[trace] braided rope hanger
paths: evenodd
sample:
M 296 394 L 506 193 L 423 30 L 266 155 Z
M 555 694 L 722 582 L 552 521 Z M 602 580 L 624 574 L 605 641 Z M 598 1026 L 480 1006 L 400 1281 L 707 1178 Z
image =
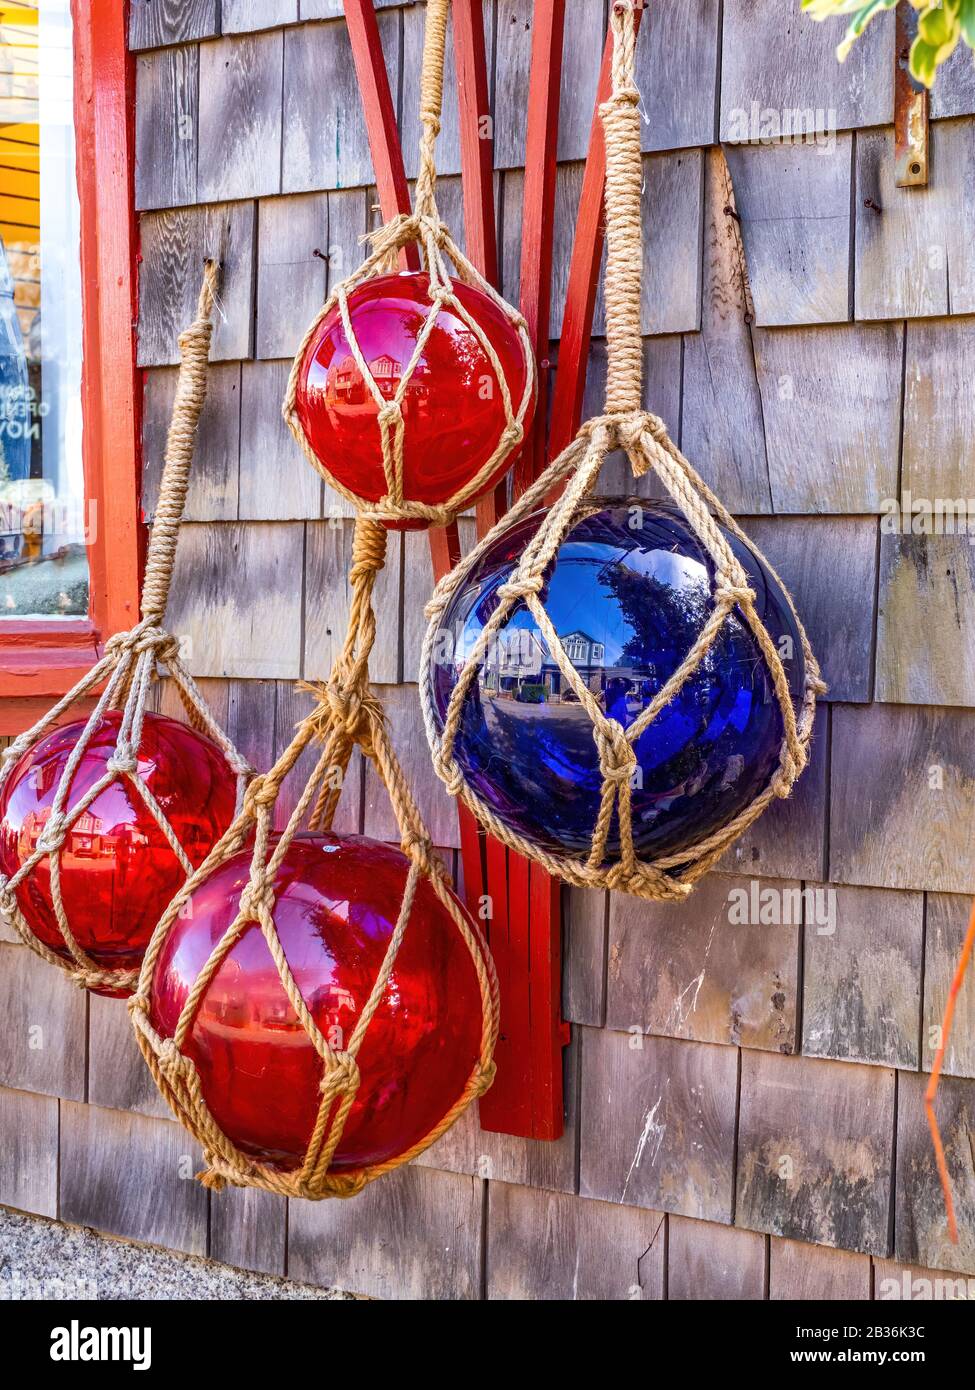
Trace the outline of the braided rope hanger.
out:
M 620 889 L 651 899 L 679 900 L 776 797 L 787 797 L 807 761 L 817 697 L 826 687 L 788 592 L 770 565 L 761 557 L 787 598 L 800 633 L 805 664 L 805 692 L 799 716 L 794 709 L 782 660 L 758 613 L 746 573 L 719 527 L 723 526 L 758 555 L 756 548 L 670 439 L 663 421 L 641 407 L 642 347 L 640 312 L 642 265 L 640 99 L 635 82 L 634 0 L 616 0 L 612 9 L 613 50 L 612 95 L 600 108 L 606 154 L 605 200 L 607 252 L 605 279 L 608 361 L 605 413 L 584 423 L 575 438 L 468 556 L 438 584 L 426 611 L 429 621 L 421 661 L 420 693 L 426 731 L 438 775 L 490 833 L 511 848 L 536 860 L 550 873 L 578 886 Z M 654 469 L 716 566 L 711 613 L 684 659 L 633 723 L 626 727 L 606 715 L 569 658 L 541 600 L 548 571 L 563 540 L 594 492 L 605 455 L 618 447 L 625 450 L 635 477 Z M 581 858 L 551 853 L 514 833 L 472 789 L 453 753 L 466 698 L 499 631 L 520 603 L 531 613 L 560 671 L 592 722 L 603 783 L 589 856 Z M 759 645 L 781 711 L 784 733 L 778 766 L 766 787 L 729 823 L 685 850 L 642 861 L 636 855 L 632 834 L 631 797 L 636 742 L 700 666 L 732 612 L 742 617 Z M 562 484 L 568 484 L 543 518 L 509 580 L 497 590 L 497 603 L 466 660 L 451 695 L 441 730 L 434 701 L 433 676 L 442 618 L 449 602 L 496 539 L 539 506 Z M 618 819 L 621 847 L 618 863 L 603 862 L 614 813 Z
M 45 960 L 67 972 L 81 987 L 132 990 L 137 982 L 139 970 L 101 968 L 79 945 L 72 932 L 61 892 L 60 851 L 73 826 L 100 794 L 115 780 L 124 779 L 145 805 L 187 877 L 194 870 L 163 809 L 139 772 L 138 754 L 151 686 L 164 669 L 172 678 L 194 729 L 209 736 L 219 747 L 236 778 L 238 807 L 253 771 L 214 719 L 199 689 L 180 659 L 178 641 L 161 626 L 168 599 L 199 418 L 205 401 L 213 308 L 219 274 L 218 262 L 206 261 L 195 320 L 179 337 L 180 366 L 143 583 L 139 624 L 113 636 L 105 644 L 104 654 L 91 670 L 38 721 L 1 753 L 0 790 L 8 780 L 17 761 L 57 725 L 74 704 L 103 687 L 62 772 L 52 802 L 50 814 L 31 854 L 10 877 L 0 876 L 0 907 L 25 943 Z M 37 937 L 20 911 L 16 892 L 45 857 L 49 862 L 51 900 L 58 926 L 71 960 L 65 960 Z M 107 710 L 122 711 L 114 749 L 102 775 L 75 802 L 70 802 L 71 785 L 80 763 Z
M 523 440 L 525 417 L 535 394 L 537 365 L 525 320 L 476 269 L 457 246 L 437 209 L 435 148 L 441 120 L 444 62 L 449 0 L 428 0 L 420 88 L 420 117 L 422 128 L 413 213 L 398 215 L 363 240 L 371 242 L 372 252 L 354 273 L 335 287 L 309 326 L 297 350 L 282 407 L 283 416 L 309 463 L 361 514 L 377 521 L 416 520 L 439 527 L 448 522 L 482 491 Z M 433 505 L 403 497 L 405 423 L 402 404 L 442 308 L 448 308 L 469 327 L 490 364 L 504 409 L 505 426 L 492 453 L 474 477 L 457 489 L 443 504 Z M 311 447 L 297 413 L 296 400 L 304 353 L 323 320 L 338 305 L 345 336 L 357 367 L 376 406 L 387 494 L 377 502 L 366 502 L 335 478 Z M 417 244 L 428 279 L 429 310 L 393 397 L 386 399 L 377 383 L 354 332 L 348 302 L 350 293 L 370 278 L 395 270 L 399 252 L 408 244 Z M 517 331 L 526 368 L 525 383 L 520 402 L 513 402 L 502 364 L 484 330 L 456 296 L 447 262 L 454 264 L 458 280 L 485 292 Z
M 365 1184 L 407 1162 L 433 1143 L 492 1082 L 499 1015 L 498 985 L 490 955 L 476 925 L 450 889 L 448 872 L 435 850 L 391 744 L 382 706 L 369 684 L 369 658 L 377 634 L 372 592 L 386 556 L 387 531 L 380 521 L 410 515 L 436 521 L 449 510 L 402 502 L 402 417 L 396 412 L 415 357 L 383 422 L 384 455 L 393 467 L 389 498 L 371 505 L 336 485 L 295 430 L 306 456 L 357 509 L 350 575 L 351 604 L 346 639 L 327 681 L 302 686 L 316 697 L 315 709 L 297 725 L 293 740 L 270 770 L 250 783 L 240 815 L 163 914 L 147 949 L 138 986 L 128 1005 L 137 1040 L 157 1085 L 175 1114 L 203 1146 L 206 1166 L 200 1180 L 217 1191 L 229 1183 L 307 1199 L 355 1195 Z M 317 1024 L 291 972 L 274 920 L 276 874 L 299 830 L 330 831 L 352 752 L 357 745 L 374 767 L 393 807 L 408 870 L 399 912 L 379 973 L 344 1049 L 333 1046 Z M 479 1052 L 462 1092 L 436 1126 L 410 1149 L 387 1160 L 349 1172 L 330 1168 L 360 1084 L 357 1056 L 390 982 L 421 880 L 426 878 L 468 948 L 482 1000 Z M 185 1050 L 200 1002 L 233 945 L 254 925 L 260 928 L 293 1013 L 321 1060 L 320 1105 L 300 1167 L 290 1171 L 242 1152 L 218 1126 L 206 1103 L 197 1066 Z M 187 997 L 172 1037 L 161 1036 L 150 1019 L 153 980 L 168 934 L 194 890 L 231 857 L 252 843 L 250 871 L 235 917 L 212 950 Z M 377 235 L 379 245 L 362 269 L 368 273 L 409 241 L 420 240 L 430 268 L 433 308 L 423 331 L 428 335 L 440 303 L 455 303 L 439 254 L 441 246 L 454 258 L 455 249 L 437 215 L 434 199 L 434 144 L 439 124 L 447 4 L 430 0 L 423 60 L 421 169 L 414 216 L 397 220 Z M 283 782 L 312 744 L 320 749 L 314 768 L 282 833 L 273 834 L 274 812 Z M 311 330 L 298 348 L 284 412 L 293 428 L 294 378 Z M 520 436 L 520 418 L 510 430 L 509 449 Z M 329 301 L 344 303 L 341 285 Z M 494 292 L 474 276 L 510 314 Z M 364 278 L 361 270 L 346 286 Z

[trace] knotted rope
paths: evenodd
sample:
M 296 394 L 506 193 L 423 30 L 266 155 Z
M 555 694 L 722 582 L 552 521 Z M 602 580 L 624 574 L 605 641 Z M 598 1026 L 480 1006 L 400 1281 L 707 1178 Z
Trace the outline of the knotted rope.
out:
M 497 983 L 490 957 L 475 925 L 450 890 L 447 871 L 434 848 L 390 742 L 381 704 L 369 687 L 368 663 L 377 628 L 371 594 L 386 554 L 386 529 L 363 516 L 356 523 L 350 580 L 352 593 L 348 634 L 327 683 L 308 686 L 317 696 L 316 708 L 298 724 L 293 741 L 269 771 L 251 782 L 240 814 L 202 866 L 189 879 L 162 917 L 147 950 L 137 991 L 129 1003 L 137 1038 L 157 1085 L 177 1115 L 203 1146 L 207 1167 L 201 1178 L 209 1187 L 254 1186 L 291 1197 L 354 1196 L 366 1183 L 412 1159 L 437 1139 L 493 1080 L 498 1018 Z M 380 970 L 344 1050 L 334 1048 L 318 1026 L 290 970 L 274 921 L 276 875 L 299 829 L 330 830 L 351 754 L 356 745 L 374 766 L 392 804 L 409 868 L 398 917 Z M 330 1167 L 360 1084 L 357 1057 L 372 1020 L 383 999 L 410 921 L 417 888 L 426 877 L 468 948 L 479 985 L 483 1015 L 479 1055 L 461 1094 L 433 1130 L 406 1152 L 354 1172 L 332 1172 Z M 199 1003 L 234 943 L 254 924 L 261 929 L 294 1014 L 322 1061 L 321 1101 L 301 1166 L 291 1172 L 244 1154 L 216 1124 L 206 1104 L 196 1066 L 185 1050 Z M 193 892 L 220 866 L 254 838 L 249 879 L 235 917 L 213 949 L 187 997 L 172 1038 L 160 1036 L 149 1018 L 152 981 L 168 932 Z M 314 743 L 320 750 L 316 765 L 282 834 L 272 836 L 274 810 L 283 783 L 306 748 Z
M 141 603 L 141 621 L 131 629 L 108 638 L 101 659 L 44 717 L 2 751 L 1 790 L 19 759 L 40 741 L 75 704 L 101 688 L 94 707 L 65 764 L 44 828 L 32 851 L 12 876 L 0 876 L 0 906 L 24 942 L 44 959 L 64 970 L 82 987 L 132 990 L 138 980 L 138 970 L 102 968 L 81 948 L 72 932 L 61 891 L 60 852 L 75 823 L 112 782 L 123 777 L 148 809 L 186 875 L 193 873 L 191 864 L 160 804 L 139 772 L 137 757 L 150 690 L 163 669 L 171 676 L 193 726 L 216 742 L 237 779 L 239 806 L 252 770 L 214 719 L 198 687 L 180 659 L 178 641 L 161 626 L 169 592 L 199 418 L 205 400 L 212 325 L 211 317 L 219 274 L 218 263 L 207 260 L 195 320 L 179 337 L 180 365 L 159 495 L 148 553 Z M 16 893 L 45 857 L 49 862 L 51 900 L 57 924 L 71 960 L 61 957 L 37 937 L 20 911 Z M 79 799 L 70 802 L 72 781 L 106 711 L 122 710 L 115 748 L 102 774 Z
M 444 59 L 449 0 L 428 0 L 421 75 L 420 114 L 422 129 L 414 212 L 397 216 L 363 240 L 371 243 L 371 252 L 355 272 L 335 287 L 306 331 L 295 356 L 282 408 L 283 416 L 306 458 L 335 490 L 363 515 L 378 521 L 421 521 L 434 526 L 444 525 L 482 491 L 523 440 L 525 418 L 535 394 L 536 366 L 525 318 L 506 301 L 461 252 L 440 217 L 435 198 L 435 147 L 441 119 Z M 443 308 L 454 312 L 474 335 L 490 366 L 504 410 L 505 424 L 495 448 L 474 477 L 460 487 L 442 504 L 424 503 L 404 496 L 405 395 Z M 378 502 L 368 502 L 341 483 L 312 449 L 295 408 L 304 355 L 321 322 L 337 306 L 354 361 L 377 408 L 386 493 Z M 384 397 L 354 333 L 349 306 L 349 295 L 368 279 L 395 270 L 399 252 L 409 244 L 417 245 L 428 282 L 429 308 L 409 361 L 391 398 Z M 485 292 L 517 331 L 525 366 L 525 384 L 520 400 L 514 403 L 503 366 L 485 331 L 457 297 L 447 261 L 454 266 L 458 280 Z
M 421 660 L 421 702 L 435 769 L 449 791 L 463 801 L 487 830 L 507 846 L 536 860 L 550 873 L 578 886 L 618 888 L 647 898 L 679 900 L 776 797 L 787 797 L 807 761 L 817 696 L 825 689 L 806 636 L 796 616 L 805 663 L 805 694 L 797 717 L 780 656 L 756 609 L 748 577 L 720 528 L 724 527 L 758 554 L 738 525 L 671 440 L 661 419 L 641 408 L 642 352 L 640 313 L 642 261 L 640 123 L 635 78 L 634 0 L 615 0 L 611 18 L 613 36 L 612 95 L 600 108 L 606 154 L 605 200 L 607 244 L 605 283 L 608 347 L 606 413 L 583 424 L 575 438 L 477 546 L 450 574 L 440 581 L 426 610 L 429 622 Z M 586 511 L 608 451 L 624 449 L 635 477 L 654 470 L 713 561 L 715 573 L 711 612 L 683 661 L 633 723 L 626 727 L 606 715 L 570 660 L 540 598 L 546 574 L 570 528 Z M 513 832 L 471 788 L 454 753 L 465 700 L 498 634 L 519 602 L 531 613 L 564 679 L 590 718 L 603 781 L 589 855 L 583 858 L 551 853 Z M 695 673 L 733 612 L 744 620 L 760 648 L 781 711 L 784 732 L 778 765 L 765 789 L 731 821 L 687 850 L 641 861 L 635 852 L 631 815 L 631 774 L 636 764 L 635 743 Z M 511 578 L 498 591 L 496 604 L 454 686 L 441 730 L 434 700 L 433 677 L 441 621 L 448 604 L 494 541 L 565 485 L 529 542 Z M 620 833 L 620 859 L 607 865 L 606 846 L 615 811 Z
M 166 910 L 147 949 L 137 990 L 129 1005 L 137 1040 L 159 1088 L 176 1115 L 202 1144 L 207 1166 L 200 1179 L 209 1187 L 252 1186 L 293 1197 L 352 1196 L 373 1179 L 407 1162 L 433 1143 L 494 1079 L 493 1053 L 498 1031 L 498 987 L 493 965 L 477 927 L 456 899 L 389 740 L 383 708 L 369 684 L 369 658 L 377 634 L 372 592 L 386 556 L 386 520 L 419 519 L 442 525 L 475 494 L 522 439 L 524 418 L 534 391 L 534 360 L 525 324 L 460 253 L 436 211 L 434 154 L 441 109 L 448 0 L 430 0 L 427 9 L 420 101 L 422 132 L 414 213 L 399 216 L 371 236 L 372 252 L 354 275 L 336 287 L 302 339 L 289 380 L 282 412 L 307 459 L 357 510 L 350 581 L 351 600 L 347 637 L 326 682 L 303 685 L 317 701 L 274 766 L 252 782 L 236 821 Z M 352 752 L 356 745 L 374 767 L 393 807 L 408 870 L 398 916 L 379 972 L 345 1048 L 335 1049 L 319 1028 L 292 975 L 274 923 L 276 874 L 300 829 L 330 830 Z M 361 1082 L 356 1057 L 388 986 L 422 878 L 427 879 L 468 949 L 479 985 L 482 1021 L 478 1057 L 461 1093 L 434 1128 L 406 1152 L 354 1172 L 332 1171 L 332 1162 Z M 199 1003 L 234 943 L 255 924 L 262 932 L 294 1014 L 321 1059 L 320 1103 L 301 1166 L 291 1171 L 242 1152 L 215 1122 L 204 1099 L 198 1070 L 186 1050 Z M 506 426 L 494 452 L 474 479 L 442 506 L 430 506 L 403 498 L 404 395 L 443 305 L 451 308 L 471 329 L 490 363 L 504 403 Z M 338 483 L 312 451 L 294 411 L 299 373 L 304 352 L 325 315 L 336 305 L 355 361 L 377 405 L 387 496 L 370 504 Z M 150 1020 L 151 985 L 168 932 L 192 894 L 217 868 L 252 842 L 250 873 L 235 916 L 193 984 L 171 1039 L 160 1035 Z M 357 285 L 394 267 L 401 248 L 416 242 L 429 278 L 430 309 L 393 399 L 381 395 L 352 329 L 348 296 Z M 518 328 L 529 380 L 516 408 L 496 352 L 455 294 L 445 258 L 453 263 L 461 280 L 482 289 Z M 273 835 L 274 814 L 282 784 L 311 745 L 319 750 L 316 764 L 282 833 Z

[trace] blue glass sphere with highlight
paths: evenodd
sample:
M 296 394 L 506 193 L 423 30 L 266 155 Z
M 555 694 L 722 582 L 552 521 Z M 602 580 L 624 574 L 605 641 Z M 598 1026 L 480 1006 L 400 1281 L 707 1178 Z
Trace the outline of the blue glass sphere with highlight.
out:
M 629 727 L 681 663 L 711 612 L 715 570 L 712 559 L 680 511 L 668 503 L 636 499 L 591 499 L 581 507 L 546 574 L 539 597 L 574 668 L 607 716 Z M 514 832 L 547 852 L 588 857 L 600 803 L 602 779 L 591 719 L 557 665 L 534 618 L 520 599 L 512 609 L 466 693 L 453 753 L 471 789 Z M 636 740 L 631 821 L 636 852 L 645 859 L 686 851 L 734 818 L 766 788 L 778 765 L 784 733 L 782 712 L 759 644 L 736 607 L 694 674 Z M 487 550 L 450 600 L 443 617 L 430 672 L 433 705 L 442 730 L 452 692 L 480 633 L 499 603 L 498 595 L 546 513 L 539 511 L 513 524 Z M 782 659 L 796 713 L 802 702 L 805 677 L 802 643 L 795 615 L 781 586 L 761 559 L 731 533 L 723 532 L 756 594 L 756 609 Z M 607 864 L 619 858 L 620 834 L 615 810 L 605 856 Z

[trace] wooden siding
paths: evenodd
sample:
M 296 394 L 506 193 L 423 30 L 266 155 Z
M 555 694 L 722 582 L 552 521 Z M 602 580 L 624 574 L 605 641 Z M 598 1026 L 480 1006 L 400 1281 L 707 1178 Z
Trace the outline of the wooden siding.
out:
M 891 1280 L 975 1272 L 975 1207 L 969 1139 L 975 1119 L 975 978 L 962 995 L 940 1108 L 964 1236 L 949 1246 L 920 1098 L 975 879 L 975 664 L 971 538 L 897 530 L 888 515 L 901 488 L 929 501 L 975 497 L 975 268 L 971 240 L 975 78 L 959 50 L 934 93 L 931 187 L 894 189 L 891 145 L 893 16 L 878 19 L 841 68 L 833 58 L 839 27 L 784 14 L 780 0 L 677 0 L 651 8 L 639 39 L 644 158 L 646 399 L 792 585 L 831 688 L 817 719 L 810 766 L 791 801 L 772 807 L 682 908 L 565 890 L 566 1132 L 554 1145 L 481 1132 L 473 1112 L 419 1161 L 348 1203 L 287 1203 L 259 1192 L 209 1195 L 192 1180 L 198 1158 L 147 1079 L 121 1005 L 67 988 L 0 926 L 0 1203 L 243 1265 L 386 1298 L 882 1298 Z M 354 266 L 377 199 L 340 0 L 132 0 L 130 38 L 137 57 L 137 201 L 141 216 L 139 357 L 146 371 L 144 508 L 151 518 L 173 385 L 177 333 L 193 310 L 202 254 L 215 250 L 226 262 L 211 377 L 170 615 L 209 698 L 246 756 L 266 767 L 309 703 L 292 682 L 325 674 L 346 619 L 350 513 L 298 456 L 278 414 L 290 355 L 327 288 Z M 375 677 L 434 840 L 454 855 L 457 815 L 430 770 L 414 686 L 431 566 L 424 537 L 394 536 L 380 594 Z M 483 9 L 493 94 L 502 282 L 517 295 L 525 111 L 533 11 L 529 0 L 488 0 Z M 552 323 L 557 337 L 606 11 L 604 0 L 574 3 L 563 76 Z M 415 104 L 423 5 L 381 0 L 379 22 L 411 176 L 416 166 Z M 339 817 L 342 828 L 394 835 L 386 799 L 357 759 Z M 754 106 L 761 113 L 822 112 L 829 130 L 805 143 L 740 139 Z M 456 78 L 449 64 L 442 149 L 443 207 L 460 226 Z M 598 411 L 605 372 L 604 314 L 598 305 L 586 409 Z M 733 925 L 728 906 L 733 891 L 768 895 L 772 919 Z M 618 458 L 606 464 L 603 487 L 653 496 L 653 480 L 628 480 Z M 165 687 L 158 707 L 178 712 Z

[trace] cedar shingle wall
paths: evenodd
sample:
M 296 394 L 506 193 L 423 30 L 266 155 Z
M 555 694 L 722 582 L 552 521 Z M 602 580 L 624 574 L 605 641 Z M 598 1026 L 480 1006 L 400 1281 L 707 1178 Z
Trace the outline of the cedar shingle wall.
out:
M 975 1273 L 975 981 L 963 995 L 941 1105 L 963 1236 L 948 1245 L 922 1107 L 924 1080 L 975 880 L 973 552 L 966 537 L 882 534 L 881 510 L 902 488 L 925 498 L 974 496 L 975 255 L 972 239 L 975 78 L 959 51 L 934 96 L 931 187 L 901 191 L 892 186 L 892 16 L 878 20 L 841 68 L 834 63 L 835 26 L 816 26 L 775 0 L 677 0 L 651 8 L 639 45 L 646 123 L 646 396 L 793 587 L 832 689 L 819 714 L 812 762 L 793 800 L 770 811 L 680 909 L 580 891 L 566 894 L 565 1013 L 575 1026 L 566 1058 L 566 1137 L 551 1145 L 482 1133 L 470 1115 L 418 1162 L 348 1203 L 294 1204 L 257 1192 L 210 1196 L 192 1182 L 194 1145 L 166 1116 L 130 1041 L 123 1007 L 70 990 L 18 944 L 0 944 L 0 1202 L 132 1237 L 383 1297 L 867 1298 L 907 1266 Z M 226 266 L 208 402 L 180 554 L 171 626 L 191 639 L 192 666 L 236 742 L 260 766 L 281 749 L 305 705 L 290 683 L 324 674 L 346 619 L 350 510 L 324 489 L 287 437 L 278 412 L 290 353 L 331 282 L 351 270 L 376 197 L 340 0 L 133 0 L 131 38 L 138 55 L 138 202 L 142 217 L 140 360 L 147 370 L 145 502 L 150 513 L 174 378 L 175 337 L 193 309 L 202 252 L 221 248 Z M 400 752 L 438 844 L 456 849 L 456 816 L 429 768 L 413 682 L 431 569 L 424 537 L 395 537 L 382 587 L 375 668 Z M 525 108 L 532 6 L 519 0 L 484 3 L 493 88 L 504 290 L 517 295 Z M 557 334 L 605 14 L 604 0 L 572 0 L 563 92 L 553 323 Z M 727 171 L 715 142 L 755 107 L 832 109 L 839 132 L 828 144 L 726 146 L 746 265 L 728 218 Z M 385 4 L 379 19 L 412 174 L 423 5 Z M 729 926 L 729 893 L 758 886 L 814 889 L 805 920 Z M 370 775 L 351 779 L 342 825 L 391 836 L 389 812 Z M 460 169 L 452 67 L 441 151 L 444 174 Z M 605 345 L 594 341 L 589 403 L 598 407 Z M 459 232 L 459 180 L 446 178 L 442 202 Z

